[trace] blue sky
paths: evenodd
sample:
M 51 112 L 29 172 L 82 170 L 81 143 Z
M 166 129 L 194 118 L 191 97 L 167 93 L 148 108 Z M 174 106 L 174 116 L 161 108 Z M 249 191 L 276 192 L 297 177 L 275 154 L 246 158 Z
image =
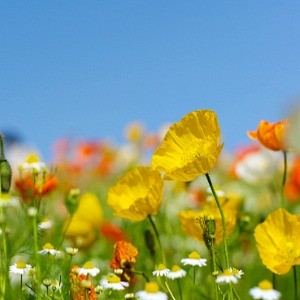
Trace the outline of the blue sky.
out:
M 25 142 L 37 146 L 46 158 L 51 157 L 51 143 L 61 137 L 96 139 L 110 138 L 121 142 L 124 128 L 129 122 L 140 121 L 151 131 L 155 131 L 164 123 L 177 121 L 188 112 L 198 109 L 214 109 L 219 117 L 225 148 L 233 149 L 249 141 L 245 131 L 255 128 L 261 119 L 276 121 L 286 116 L 288 109 L 299 95 L 300 61 L 300 2 L 294 1 L 144 1 L 140 0 L 78 1 L 39 1 L 0 1 L 0 93 L 1 105 L 0 130 L 14 130 L 22 136 Z

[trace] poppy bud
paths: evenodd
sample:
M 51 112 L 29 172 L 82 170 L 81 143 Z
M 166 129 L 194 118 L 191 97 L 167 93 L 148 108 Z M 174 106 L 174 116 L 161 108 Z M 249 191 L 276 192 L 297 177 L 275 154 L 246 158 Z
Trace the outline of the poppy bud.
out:
M 6 159 L 0 159 L 0 167 L 1 185 L 1 189 L 2 193 L 8 193 L 10 189 L 12 173 L 10 165 Z
M 66 195 L 65 204 L 67 209 L 70 214 L 73 215 L 77 209 L 79 204 L 79 197 L 80 193 L 78 189 L 71 189 L 67 196 Z
M 8 193 L 10 189 L 11 184 L 11 180 L 12 174 L 10 165 L 6 159 L 5 156 L 4 147 L 4 143 L 2 135 L 0 133 L 0 148 L 1 152 L 0 165 L 0 172 L 1 188 L 1 192 L 6 193 Z

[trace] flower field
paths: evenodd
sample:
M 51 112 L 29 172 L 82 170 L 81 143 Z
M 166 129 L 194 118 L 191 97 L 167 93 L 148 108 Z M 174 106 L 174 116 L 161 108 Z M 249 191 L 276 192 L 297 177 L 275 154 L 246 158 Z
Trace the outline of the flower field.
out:
M 263 121 L 248 130 L 249 143 L 232 153 L 226 153 L 221 136 L 222 130 L 216 113 L 210 110 L 197 110 L 186 115 L 179 121 L 165 126 L 157 133 L 148 132 L 142 124 L 132 123 L 125 129 L 126 143 L 117 146 L 105 140 L 84 140 L 74 141 L 62 139 L 54 143 L 54 153 L 50 162 L 41 161 L 38 153 L 27 152 L 13 156 L 13 145 L 6 146 L 5 136 L 0 135 L 0 224 L 1 228 L 0 245 L 1 256 L 0 267 L 0 299 L 67 299 L 80 300 L 113 299 L 172 300 L 215 299 L 264 299 L 268 300 L 285 299 L 300 299 L 299 267 L 300 257 L 300 156 L 289 142 L 295 131 L 289 119 L 274 123 Z

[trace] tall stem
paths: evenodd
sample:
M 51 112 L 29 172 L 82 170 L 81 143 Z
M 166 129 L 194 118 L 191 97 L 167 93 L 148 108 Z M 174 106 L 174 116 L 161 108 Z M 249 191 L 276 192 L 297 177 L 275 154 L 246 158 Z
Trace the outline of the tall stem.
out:
M 8 279 L 8 265 L 7 248 L 6 229 L 5 220 L 3 220 L 1 225 L 2 235 L 2 249 L 3 253 L 2 258 L 2 262 L 3 272 L 1 278 L 1 299 L 5 299 L 6 295 L 6 287 Z M 3 208 L 0 204 L 0 215 L 2 219 L 4 217 L 3 212 Z M 0 198 L 2 197 L 1 174 L 0 175 Z M 2 138 L 0 134 L 0 140 L 3 145 L 3 143 Z M 3 146 L 4 145 L 0 146 L 3 147 Z
M 37 295 L 37 299 L 41 299 L 40 290 L 41 273 L 39 257 L 39 252 L 38 254 L 39 249 L 38 242 L 37 223 L 37 217 L 35 214 L 32 219 L 33 232 L 34 244 L 34 254 L 36 266 L 36 272 L 37 286 L 36 291 Z
M 230 269 L 229 256 L 227 242 L 226 220 L 225 217 L 223 210 L 217 195 L 211 180 L 209 175 L 207 172 L 205 175 L 209 184 L 211 190 L 215 199 L 217 205 L 221 216 L 223 231 L 223 238 L 225 257 L 225 261 L 226 269 Z M 229 299 L 233 299 L 234 298 L 233 295 L 232 285 L 230 283 L 229 286 Z
M 299 300 L 298 297 L 298 293 L 297 280 L 297 276 L 296 267 L 294 264 L 293 269 L 294 285 L 295 298 L 293 299 L 298 300 Z
M 166 260 L 165 255 L 160 239 L 158 231 L 154 222 L 151 216 L 152 215 L 148 215 L 148 218 L 152 226 L 156 236 L 158 244 L 160 248 L 163 264 L 166 265 Z
M 178 289 L 180 297 L 181 300 L 183 300 L 182 293 L 182 292 L 179 279 L 175 280 L 177 281 Z
M 217 274 L 216 253 L 215 246 L 214 241 L 212 238 L 212 241 L 210 249 L 210 253 L 212 265 L 212 269 L 213 269 L 212 273 L 215 278 Z M 215 294 L 215 299 L 218 300 L 219 296 L 218 285 L 216 282 L 216 280 L 214 280 Z
M 225 261 L 226 269 L 229 269 L 230 265 L 229 260 L 228 248 L 227 243 L 227 236 L 226 225 L 226 221 L 224 213 L 221 205 L 215 190 L 210 178 L 209 173 L 205 174 L 206 177 L 212 192 L 219 210 L 221 216 L 223 231 L 223 239 L 225 255 Z

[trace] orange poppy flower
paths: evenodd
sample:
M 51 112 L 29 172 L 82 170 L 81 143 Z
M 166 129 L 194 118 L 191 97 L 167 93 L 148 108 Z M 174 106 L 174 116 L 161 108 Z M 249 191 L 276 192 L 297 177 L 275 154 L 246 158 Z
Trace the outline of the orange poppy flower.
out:
M 32 176 L 26 176 L 16 180 L 15 182 L 15 186 L 18 193 L 19 193 L 20 197 L 23 201 L 36 200 L 38 197 L 47 195 L 48 194 L 56 188 L 58 184 L 57 178 L 51 174 L 47 174 L 43 181 L 44 182 L 34 182 Z
M 256 139 L 265 147 L 271 150 L 276 151 L 286 151 L 285 139 L 285 135 L 288 124 L 288 120 L 283 120 L 275 123 L 271 123 L 267 121 L 261 121 L 258 126 L 257 130 L 253 131 L 249 131 L 247 132 L 248 136 L 252 139 Z
M 129 242 L 123 241 L 124 240 L 117 242 L 114 247 L 116 247 L 115 248 L 114 256 L 110 264 L 111 269 L 122 269 L 123 271 L 122 275 L 121 280 L 129 281 L 131 280 L 133 275 L 132 270 L 134 270 L 134 268 L 139 252 L 138 254 L 138 249 Z

